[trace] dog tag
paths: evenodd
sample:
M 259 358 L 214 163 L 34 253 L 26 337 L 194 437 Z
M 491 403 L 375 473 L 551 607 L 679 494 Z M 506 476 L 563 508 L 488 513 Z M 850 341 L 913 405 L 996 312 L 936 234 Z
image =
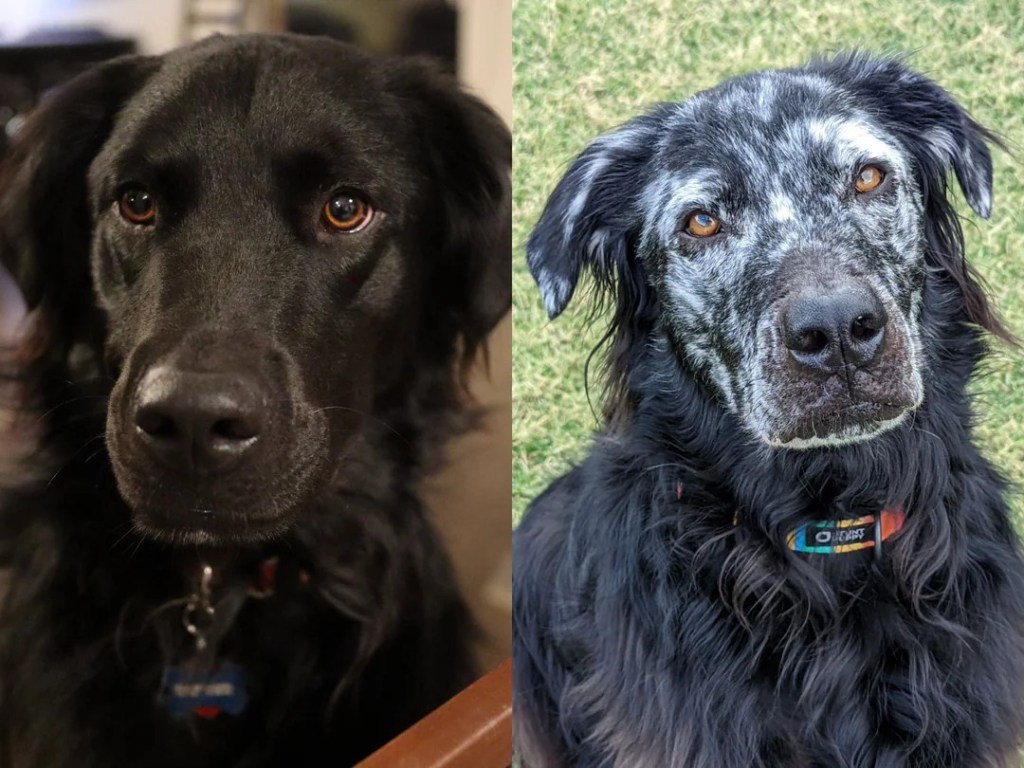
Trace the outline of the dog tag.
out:
M 222 662 L 210 669 L 194 669 L 184 666 L 172 666 L 167 668 L 164 675 L 164 698 L 166 707 L 175 715 L 182 716 L 192 713 L 205 719 L 211 719 L 222 713 L 239 715 L 245 709 L 247 702 L 243 667 L 229 662 Z

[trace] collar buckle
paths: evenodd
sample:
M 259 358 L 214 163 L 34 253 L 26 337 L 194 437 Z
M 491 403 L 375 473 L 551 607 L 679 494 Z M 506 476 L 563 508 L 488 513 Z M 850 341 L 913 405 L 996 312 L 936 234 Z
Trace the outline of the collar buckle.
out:
M 212 593 L 213 567 L 204 563 L 201 570 L 199 586 L 196 592 L 188 597 L 182 615 L 182 624 L 187 633 L 193 637 L 197 653 L 205 650 L 208 644 L 207 635 L 214 622 L 216 615 L 216 608 L 211 599 Z

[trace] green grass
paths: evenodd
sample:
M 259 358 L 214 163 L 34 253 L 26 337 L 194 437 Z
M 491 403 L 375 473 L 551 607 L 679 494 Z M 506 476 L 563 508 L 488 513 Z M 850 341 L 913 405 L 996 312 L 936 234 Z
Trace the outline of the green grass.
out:
M 1019 160 L 1003 152 L 995 157 L 994 213 L 990 221 L 964 220 L 969 256 L 986 278 L 1009 326 L 1024 337 L 1024 14 L 1015 2 L 896 2 L 892 0 L 826 0 L 812 4 L 803 0 L 674 2 L 670 0 L 516 0 L 513 11 L 515 74 L 514 155 L 514 385 L 513 510 L 516 517 L 547 482 L 583 455 L 596 422 L 584 391 L 583 365 L 598 331 L 584 327 L 585 301 L 578 301 L 557 321 L 549 323 L 525 266 L 523 244 L 547 197 L 571 160 L 589 141 L 659 101 L 680 100 L 727 77 L 752 70 L 798 64 L 812 54 L 856 47 L 878 53 L 911 52 L 911 63 L 948 89 L 983 123 L 997 129 L 1016 149 Z M 1024 486 L 1024 353 L 1003 348 L 989 362 L 986 375 L 975 382 L 981 425 L 978 431 L 987 453 L 1013 479 Z M 1014 501 L 1019 519 L 1024 511 L 1019 498 Z

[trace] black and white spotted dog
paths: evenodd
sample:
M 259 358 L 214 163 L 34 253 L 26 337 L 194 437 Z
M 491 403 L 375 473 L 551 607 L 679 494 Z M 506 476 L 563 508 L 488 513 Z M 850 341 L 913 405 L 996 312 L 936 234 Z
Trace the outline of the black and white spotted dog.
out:
M 946 192 L 952 174 L 973 211 L 987 219 L 991 205 L 993 135 L 971 119 L 943 89 L 895 60 L 850 53 L 797 68 L 737 77 L 679 104 L 664 104 L 589 145 L 558 184 L 528 244 L 528 262 L 552 318 L 564 310 L 585 271 L 612 306 L 607 359 L 607 421 L 588 458 L 536 499 L 515 535 L 516 746 L 526 766 L 836 768 L 1014 766 L 1024 723 L 1024 568 L 1004 498 L 1005 483 L 972 442 L 968 380 L 984 351 L 984 331 L 1009 338 L 964 257 L 961 227 Z

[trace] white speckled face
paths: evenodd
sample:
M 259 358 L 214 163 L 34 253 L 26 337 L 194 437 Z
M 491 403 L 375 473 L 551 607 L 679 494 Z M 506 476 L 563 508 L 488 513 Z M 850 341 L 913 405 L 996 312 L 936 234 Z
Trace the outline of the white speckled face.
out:
M 642 192 L 648 216 L 639 252 L 664 307 L 666 322 L 691 366 L 711 381 L 724 404 L 739 415 L 752 434 L 770 445 L 798 448 L 838 445 L 867 439 L 895 425 L 921 401 L 920 306 L 925 267 L 921 196 L 901 142 L 859 110 L 838 106 L 835 96 L 776 72 L 729 83 L 727 88 L 743 95 L 720 101 L 714 90 L 678 107 L 679 138 L 664 137 L 654 173 Z M 797 364 L 784 342 L 782 313 L 792 297 L 808 291 L 827 296 L 854 283 L 877 296 L 889 319 L 882 351 L 869 365 L 844 364 L 838 371 L 824 372 Z M 707 211 L 721 222 L 720 232 L 709 238 L 692 237 L 682 224 L 693 211 Z M 870 195 L 856 192 L 856 177 L 865 165 L 882 169 L 885 179 Z M 759 106 L 753 115 L 733 113 L 750 102 Z M 710 127 L 694 134 L 693 125 Z
M 736 78 L 679 104 L 665 105 L 595 142 L 579 158 L 554 193 L 528 247 L 529 262 L 553 317 L 567 305 L 583 266 L 605 281 L 615 274 L 646 283 L 656 296 L 659 326 L 668 332 L 688 369 L 742 422 L 751 436 L 771 446 L 798 449 L 833 447 L 867 440 L 899 425 L 923 399 L 922 310 L 929 263 L 928 198 L 945 192 L 945 174 L 953 169 L 974 211 L 987 217 L 991 203 L 991 164 L 982 133 L 942 89 L 896 64 L 856 60 L 800 69 L 763 72 Z M 901 105 L 891 95 L 881 98 L 871 80 L 886 65 L 885 76 L 914 91 L 909 120 L 901 121 Z M 935 101 L 923 113 L 921 98 Z

